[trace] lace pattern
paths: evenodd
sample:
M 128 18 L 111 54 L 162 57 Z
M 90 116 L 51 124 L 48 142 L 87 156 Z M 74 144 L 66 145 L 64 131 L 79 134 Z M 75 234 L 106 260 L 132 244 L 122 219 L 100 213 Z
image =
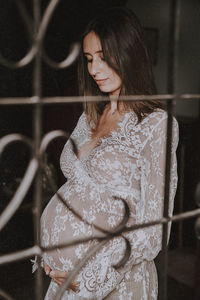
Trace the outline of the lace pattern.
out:
M 60 164 L 67 181 L 58 191 L 70 206 L 82 216 L 83 220 L 79 219 L 61 203 L 55 194 L 46 207 L 41 218 L 41 239 L 43 246 L 57 245 L 76 238 L 92 237 L 94 235 L 102 235 L 92 226 L 95 224 L 107 230 L 112 230 L 123 219 L 124 209 L 122 201 L 114 200 L 113 196 L 123 198 L 129 205 L 131 214 L 127 226 L 156 220 L 162 217 L 164 196 L 167 113 L 161 110 L 157 110 L 149 115 L 138 124 L 136 115 L 132 112 L 126 113 L 117 130 L 112 132 L 108 137 L 102 138 L 100 143 L 85 159 L 79 160 L 73 151 L 73 146 L 70 140 L 65 144 L 61 157 Z M 120 237 L 111 239 L 95 256 L 90 259 L 77 276 L 76 280 L 80 281 L 80 292 L 76 294 L 67 290 L 62 299 L 141 299 L 157 299 L 157 280 L 155 267 L 152 261 L 157 255 L 161 249 L 162 233 L 162 226 L 158 225 L 123 234 L 129 239 L 132 248 L 130 258 L 125 266 L 116 271 L 112 266 L 118 262 L 123 255 L 125 247 L 124 240 Z M 93 240 L 88 243 L 62 249 L 57 249 L 51 253 L 45 253 L 43 259 L 49 264 L 51 268 L 66 271 L 70 271 L 97 241 Z M 178 141 L 178 125 L 174 118 L 173 127 L 171 173 L 169 209 L 169 215 L 172 215 L 174 198 L 177 182 L 176 150 Z M 90 140 L 90 129 L 84 112 L 80 118 L 76 127 L 71 136 L 78 149 L 85 143 Z M 45 299 L 52 299 L 58 287 L 55 283 L 51 283 Z M 82 221 L 87 220 L 88 224 Z M 134 286 L 134 291 L 130 286 Z

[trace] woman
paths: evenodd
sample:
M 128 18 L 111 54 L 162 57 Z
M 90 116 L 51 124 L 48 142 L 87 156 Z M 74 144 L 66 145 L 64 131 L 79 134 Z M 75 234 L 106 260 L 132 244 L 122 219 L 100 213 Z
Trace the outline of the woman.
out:
M 87 27 L 82 40 L 82 49 L 79 61 L 79 82 L 81 95 L 109 95 L 110 101 L 106 102 L 86 103 L 85 108 L 71 137 L 77 148 L 77 155 L 73 150 L 73 146 L 70 140 L 66 143 L 61 156 L 61 168 L 68 181 L 58 191 L 67 203 L 83 217 L 82 221 L 61 203 L 56 194 L 51 200 L 44 211 L 41 220 L 42 245 L 46 247 L 59 245 L 72 239 L 90 237 L 100 234 L 94 225 L 97 225 L 106 230 L 112 230 L 123 220 L 124 206 L 120 199 L 125 199 L 130 209 L 130 215 L 127 226 L 152 221 L 162 217 L 164 196 L 166 133 L 167 115 L 160 102 L 154 100 L 138 102 L 124 101 L 118 101 L 118 96 L 138 94 L 152 95 L 156 93 L 151 64 L 144 40 L 142 28 L 136 16 L 129 9 L 113 8 L 93 20 Z M 119 270 L 113 267 L 123 257 L 125 249 L 124 239 L 120 237 L 115 237 L 108 242 L 89 260 L 76 277 L 69 290 L 65 292 L 63 299 L 157 299 L 157 274 L 153 260 L 161 250 L 162 226 L 159 225 L 122 234 L 129 240 L 131 247 L 131 254 L 129 260 Z M 91 241 L 86 244 L 82 244 L 44 254 L 44 270 L 52 279 L 45 299 L 53 299 L 57 290 L 69 273 L 90 248 L 91 249 L 98 241 Z M 178 140 L 178 128 L 175 119 L 173 125 L 172 154 L 169 215 L 172 214 L 174 197 L 177 183 L 176 164 L 175 152 Z

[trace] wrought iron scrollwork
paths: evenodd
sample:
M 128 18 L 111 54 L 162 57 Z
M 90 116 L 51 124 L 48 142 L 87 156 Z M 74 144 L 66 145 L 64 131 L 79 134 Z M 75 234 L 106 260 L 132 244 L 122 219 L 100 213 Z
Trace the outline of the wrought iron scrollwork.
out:
M 48 5 L 45 11 L 39 26 L 39 29 L 36 35 L 34 37 L 32 21 L 26 9 L 21 1 L 17 4 L 19 11 L 27 27 L 30 42 L 32 40 L 32 45 L 25 56 L 17 62 L 12 62 L 7 59 L 0 53 L 0 64 L 8 68 L 12 69 L 16 69 L 24 67 L 28 65 L 35 57 L 38 53 L 42 44 L 49 24 L 51 20 L 53 14 L 56 8 L 60 1 L 61 0 L 51 0 Z M 78 41 L 72 45 L 71 50 L 68 56 L 61 62 L 56 62 L 49 58 L 43 48 L 42 54 L 46 63 L 53 68 L 60 69 L 66 68 L 70 66 L 74 62 L 78 56 L 80 48 Z
M 13 262 L 32 257 L 34 255 L 41 257 L 44 252 L 52 251 L 56 248 L 65 248 L 80 243 L 88 242 L 92 239 L 97 239 L 99 243 L 93 247 L 74 269 L 59 290 L 55 299 L 60 299 L 74 277 L 80 270 L 87 261 L 92 256 L 105 244 L 114 237 L 119 236 L 123 237 L 126 245 L 126 250 L 123 257 L 114 268 L 119 268 L 125 264 L 130 257 L 131 249 L 130 242 L 123 235 L 123 233 L 160 224 L 165 224 L 182 220 L 200 215 L 200 208 L 187 212 L 175 215 L 171 217 L 166 216 L 159 220 L 147 223 L 127 227 L 127 223 L 129 218 L 129 207 L 125 200 L 116 198 L 116 200 L 122 201 L 124 205 L 124 217 L 120 224 L 112 231 L 107 231 L 97 226 L 95 227 L 103 233 L 103 237 L 95 236 L 91 238 L 82 239 L 61 244 L 55 247 L 43 248 L 37 245 L 27 249 L 13 253 L 0 256 L 0 265 Z M 76 59 L 79 53 L 80 47 L 80 43 L 74 43 L 71 48 L 70 52 L 64 60 L 60 62 L 53 61 L 46 52 L 44 45 L 44 38 L 54 12 L 59 4 L 61 0 L 50 0 L 39 23 L 34 27 L 36 21 L 32 19 L 21 0 L 15 1 L 21 17 L 25 24 L 30 45 L 29 49 L 24 57 L 16 62 L 9 61 L 0 52 L 0 64 L 8 68 L 13 69 L 23 68 L 32 62 L 40 54 L 43 59 L 51 68 L 60 69 L 69 67 Z M 42 158 L 50 142 L 58 138 L 69 138 L 69 134 L 63 131 L 58 130 L 50 132 L 43 137 L 39 144 L 39 149 L 35 149 L 33 141 L 23 135 L 17 134 L 10 134 L 0 139 L 0 160 L 2 154 L 11 143 L 18 142 L 23 143 L 30 149 L 32 154 L 23 178 L 14 195 L 0 217 L 0 232 L 16 212 L 27 193 L 34 179 L 39 168 L 44 169 Z M 86 100 L 81 97 L 70 97 L 40 98 L 40 89 L 37 84 L 34 92 L 34 96 L 28 99 L 22 98 L 1 99 L 0 105 L 14 105 L 19 104 L 26 105 L 30 104 L 34 106 L 52 103 L 67 103 L 82 102 Z M 177 95 L 173 93 L 169 95 L 134 95 L 124 96 L 119 100 L 142 100 L 159 99 L 167 102 L 168 100 L 199 99 L 200 95 L 191 94 Z M 53 179 L 47 174 L 49 184 L 53 192 L 57 194 L 58 198 L 67 208 L 72 210 L 63 198 L 57 191 L 56 185 Z M 11 300 L 12 297 L 0 289 L 0 296 L 6 299 Z M 198 218 L 196 224 L 196 230 L 198 239 L 200 235 L 200 219 Z M 199 184 L 196 191 L 196 198 L 198 207 L 200 203 L 199 197 L 200 189 Z M 87 101 L 96 101 L 96 97 L 87 97 Z M 34 7 L 39 6 L 39 0 L 34 0 Z M 73 210 L 74 214 L 85 222 L 79 214 Z M 98 97 L 98 100 L 108 100 L 104 97 Z M 76 154 L 76 146 L 74 143 L 74 151 Z M 39 120 L 35 117 L 35 124 Z M 36 32 L 33 31 L 36 26 L 37 28 Z M 39 151 L 39 157 L 35 154 Z M 40 139 L 36 133 L 35 136 Z M 178 43 L 178 37 L 176 42 Z

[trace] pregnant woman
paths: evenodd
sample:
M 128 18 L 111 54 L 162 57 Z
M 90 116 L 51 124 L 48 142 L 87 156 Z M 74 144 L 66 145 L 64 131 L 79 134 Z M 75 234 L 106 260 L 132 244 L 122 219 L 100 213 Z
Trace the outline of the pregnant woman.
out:
M 131 10 L 119 8 L 112 8 L 93 20 L 87 27 L 83 35 L 78 71 L 79 75 L 80 95 L 107 95 L 111 101 L 105 102 L 94 102 L 86 103 L 82 114 L 69 140 L 64 147 L 61 157 L 61 168 L 68 181 L 57 191 L 72 210 L 67 208 L 56 195 L 50 200 L 41 217 L 41 238 L 43 247 L 58 246 L 56 250 L 44 254 L 43 258 L 45 271 L 52 279 L 45 297 L 46 300 L 54 299 L 55 294 L 64 280 L 85 255 L 99 241 L 95 240 L 66 248 L 59 249 L 59 245 L 73 240 L 103 235 L 96 229 L 95 225 L 111 231 L 122 221 L 124 214 L 124 204 L 121 198 L 126 201 L 130 209 L 130 215 L 127 226 L 138 224 L 160 219 L 163 215 L 165 171 L 166 138 L 167 114 L 159 101 L 153 100 L 136 102 L 118 100 L 119 96 L 127 95 L 156 94 L 150 58 L 145 44 L 143 30 L 137 18 Z M 131 247 L 131 254 L 127 262 L 117 270 L 113 267 L 123 257 L 126 247 L 123 237 L 116 237 L 107 242 L 100 250 L 88 260 L 64 294 L 62 299 L 132 299 L 136 300 L 157 299 L 158 286 L 156 269 L 153 261 L 161 249 L 162 239 L 162 225 L 157 225 L 122 234 L 129 240 Z M 178 141 L 178 125 L 174 118 L 173 126 L 169 215 L 172 215 L 174 198 L 177 182 L 176 157 L 175 153 Z M 73 210 L 81 215 L 83 219 L 79 219 Z M 74 153 L 74 143 L 78 149 Z

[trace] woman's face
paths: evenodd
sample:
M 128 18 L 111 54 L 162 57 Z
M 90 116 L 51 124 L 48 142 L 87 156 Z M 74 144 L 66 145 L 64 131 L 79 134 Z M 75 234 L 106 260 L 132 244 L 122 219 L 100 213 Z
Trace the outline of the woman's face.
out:
M 86 35 L 83 41 L 83 48 L 84 56 L 86 57 L 87 61 L 87 65 L 89 74 L 90 74 L 102 92 L 109 93 L 109 95 L 118 96 L 120 92 L 121 86 L 122 84 L 121 79 L 117 73 L 108 65 L 104 59 L 100 40 L 98 36 L 92 31 Z

